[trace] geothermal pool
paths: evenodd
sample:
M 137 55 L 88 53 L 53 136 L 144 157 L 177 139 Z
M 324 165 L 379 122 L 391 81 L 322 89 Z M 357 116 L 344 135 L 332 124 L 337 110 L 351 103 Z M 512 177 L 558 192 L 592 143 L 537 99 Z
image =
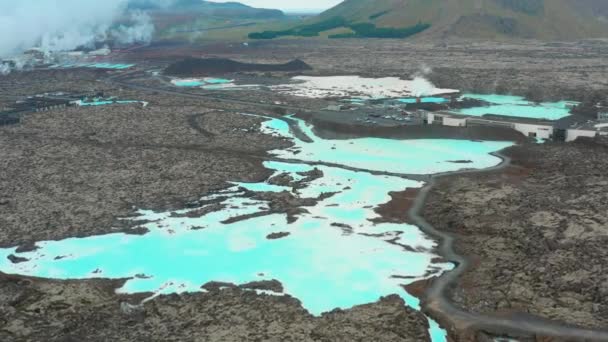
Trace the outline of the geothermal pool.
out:
M 325 140 L 315 135 L 311 127 L 301 120 L 291 117 L 302 131 L 313 140 L 309 143 L 299 140 L 291 132 L 286 122 L 280 119 L 269 119 L 262 124 L 262 131 L 293 140 L 293 149 L 272 151 L 277 158 L 290 162 L 268 161 L 263 164 L 277 175 L 290 176 L 294 182 L 306 180 L 306 173 L 316 168 L 322 172 L 321 177 L 307 181 L 300 187 L 271 184 L 267 181 L 258 183 L 234 183 L 230 188 L 203 196 L 201 203 L 216 203 L 170 212 L 155 212 L 141 209 L 131 220 L 147 220 L 143 226 L 150 231 L 144 235 L 112 234 L 37 243 L 38 250 L 18 254 L 15 248 L 0 249 L 0 270 L 4 272 L 57 279 L 130 278 L 119 291 L 127 293 L 143 292 L 170 293 L 201 290 L 200 286 L 210 281 L 217 281 L 241 284 L 253 281 L 276 279 L 284 285 L 284 292 L 298 298 L 306 309 L 315 315 L 337 308 L 347 308 L 376 301 L 381 296 L 398 293 L 412 309 L 420 309 L 419 301 L 404 290 L 402 286 L 452 269 L 452 263 L 442 261 L 434 251 L 437 243 L 415 226 L 407 224 L 372 222 L 378 216 L 373 209 L 390 200 L 389 192 L 421 187 L 425 184 L 397 174 L 428 174 L 459 170 L 464 167 L 453 160 L 470 160 L 466 168 L 480 169 L 497 165 L 501 159 L 488 154 L 506 147 L 512 143 L 442 140 L 396 140 L 371 138 L 344 140 Z M 267 196 L 278 193 L 289 194 L 299 198 L 316 199 L 298 215 L 295 222 L 288 224 L 286 213 L 269 212 L 270 201 Z M 446 333 L 430 319 L 432 341 L 446 341 Z M 14 265 L 7 257 L 12 254 L 29 260 Z M 379 175 L 359 170 L 388 171 L 397 175 Z M 196 215 L 213 205 L 220 205 L 222 209 Z M 289 234 L 279 239 L 268 238 L 273 233 Z M 257 198 L 251 191 L 267 194 Z M 318 165 L 319 161 L 334 165 Z
M 420 103 L 433 103 L 442 104 L 448 102 L 449 102 L 449 100 L 443 97 L 423 97 L 421 98 L 420 99 Z M 401 98 L 403 99 L 398 99 L 398 103 L 399 102 L 407 104 L 414 104 L 418 103 L 418 99 L 416 98 Z
M 135 64 L 131 64 L 109 63 L 65 63 L 51 66 L 51 68 L 83 68 L 106 69 L 110 69 L 121 70 L 130 68 L 136 65 Z
M 201 79 L 175 79 L 171 81 L 172 84 L 179 87 L 200 87 L 208 85 L 223 85 L 232 84 L 233 80 L 224 79 L 218 78 L 205 78 Z
M 456 112 L 476 116 L 482 116 L 488 114 L 502 115 L 507 116 L 539 119 L 554 120 L 558 120 L 571 114 L 569 106 L 577 103 L 569 101 L 534 103 L 529 101 L 522 97 L 517 96 L 497 95 L 464 94 L 461 98 L 469 98 L 481 100 L 491 103 L 491 106 L 461 109 Z
M 103 99 L 94 99 L 89 101 L 87 100 L 80 100 L 76 102 L 77 105 L 85 107 L 94 106 L 100 106 L 116 104 L 125 104 L 140 103 L 145 107 L 146 107 L 148 103 L 144 101 L 128 100 L 123 100 Z
M 467 168 L 481 169 L 494 166 L 500 162 L 498 158 L 489 154 L 513 145 L 509 142 L 477 141 L 441 139 L 396 140 L 392 139 L 370 138 L 339 140 L 327 140 L 316 136 L 312 129 L 301 119 L 290 117 L 307 136 L 311 138 L 312 143 L 294 139 L 287 123 L 282 120 L 270 120 L 263 123 L 262 130 L 267 133 L 293 139 L 294 147 L 284 150 L 271 151 L 275 156 L 285 159 L 295 159 L 313 163 L 318 162 L 338 164 L 366 170 L 416 175 L 441 173 L 455 171 L 464 167 L 452 161 L 471 160 L 471 164 L 465 164 Z

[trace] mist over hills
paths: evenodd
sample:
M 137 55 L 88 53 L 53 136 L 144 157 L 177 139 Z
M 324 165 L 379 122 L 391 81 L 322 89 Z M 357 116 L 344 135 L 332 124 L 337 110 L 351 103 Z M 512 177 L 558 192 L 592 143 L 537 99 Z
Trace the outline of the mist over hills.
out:
M 166 0 L 162 1 L 156 0 L 129 0 L 129 9 L 134 10 L 140 10 L 151 11 L 158 10 L 178 12 L 183 12 L 196 13 L 201 15 L 214 16 L 254 18 L 262 18 L 267 19 L 284 17 L 285 15 L 282 11 L 274 9 L 265 9 L 252 7 L 238 2 L 229 2 L 221 3 L 199 0 Z
M 218 3 L 200 0 L 115 0 L 93 1 L 71 0 L 32 0 L 6 1 L 0 0 L 0 31 L 4 34 L 0 42 L 0 58 L 18 58 L 22 52 L 34 47 L 48 53 L 71 50 L 77 48 L 94 49 L 112 42 L 112 44 L 126 45 L 136 43 L 148 43 L 158 38 L 163 33 L 175 27 L 180 30 L 212 26 L 241 26 L 245 23 L 252 24 L 265 21 L 282 20 L 288 18 L 282 11 L 271 9 L 259 9 L 236 2 Z
M 452 37 L 497 39 L 504 38 L 527 38 L 549 40 L 564 40 L 608 37 L 608 1 L 604 0 L 348 0 L 320 15 L 318 20 L 326 20 L 335 17 L 340 17 L 352 23 L 372 23 L 380 27 L 407 27 L 421 23 L 432 25 L 424 34 L 436 37 Z

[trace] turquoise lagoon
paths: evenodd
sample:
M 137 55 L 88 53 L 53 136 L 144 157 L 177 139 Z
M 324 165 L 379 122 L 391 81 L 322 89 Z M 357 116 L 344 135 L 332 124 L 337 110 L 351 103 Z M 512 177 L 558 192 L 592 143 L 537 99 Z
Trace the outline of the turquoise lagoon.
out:
M 482 116 L 488 114 L 502 115 L 506 116 L 553 120 L 557 120 L 570 115 L 570 106 L 577 103 L 569 101 L 549 102 L 537 103 L 531 102 L 522 97 L 517 96 L 497 95 L 464 94 L 461 98 L 469 98 L 481 100 L 491 103 L 491 106 L 461 109 L 456 112 L 474 116 Z
M 449 102 L 449 100 L 445 98 L 441 97 L 423 97 L 419 99 L 421 103 L 435 103 L 440 104 L 444 103 Z M 417 98 L 401 98 L 403 99 L 398 99 L 398 102 L 409 104 L 414 104 L 418 102 Z
M 99 106 L 115 104 L 124 104 L 141 103 L 145 105 L 147 103 L 146 102 L 131 100 L 108 100 L 98 99 L 94 99 L 90 101 L 86 101 L 82 100 L 77 101 L 77 105 L 82 106 Z
M 186 79 L 182 80 L 173 80 L 172 82 L 175 86 L 182 87 L 197 87 L 201 86 L 206 83 L 203 82 L 205 81 L 194 79 Z
M 219 78 L 205 78 L 205 80 L 204 81 L 209 84 L 224 84 L 231 83 L 234 81 L 232 80 L 225 79 Z
M 270 151 L 277 157 L 285 159 L 295 159 L 313 163 L 318 162 L 337 164 L 373 171 L 379 171 L 406 174 L 434 174 L 455 171 L 462 169 L 462 165 L 451 162 L 457 160 L 472 160 L 471 164 L 466 164 L 467 168 L 482 169 L 494 166 L 500 163 L 500 158 L 489 154 L 512 145 L 512 142 L 478 141 L 439 139 L 396 140 L 392 139 L 370 138 L 339 140 L 328 140 L 317 137 L 310 126 L 300 119 L 291 117 L 305 134 L 312 139 L 311 143 L 300 140 L 293 136 L 288 125 L 285 121 L 277 119 L 266 121 L 262 126 L 263 131 L 267 133 L 293 139 L 295 146 L 285 150 Z
M 199 87 L 209 85 L 223 85 L 232 84 L 233 80 L 224 79 L 220 78 L 206 78 L 202 79 L 176 79 L 171 81 L 175 86 L 182 87 Z
M 363 171 L 348 170 L 339 166 L 406 174 L 436 173 L 457 170 L 462 167 L 449 160 L 472 160 L 467 168 L 485 168 L 498 164 L 501 159 L 487 154 L 512 144 L 505 142 L 484 142 L 441 140 L 417 140 L 405 141 L 369 138 L 334 141 L 321 139 L 301 120 L 292 118 L 313 142 L 307 143 L 294 138 L 286 122 L 280 119 L 269 119 L 261 125 L 264 132 L 292 139 L 296 147 L 272 153 L 290 162 L 267 161 L 265 167 L 274 171 L 274 175 L 289 174 L 296 180 L 303 179 L 302 173 L 317 167 L 323 172 L 323 177 L 310 182 L 301 190 L 266 183 L 234 183 L 230 188 L 204 196 L 202 200 L 219 200 L 224 209 L 196 217 L 186 214 L 206 207 L 167 212 L 139 211 L 138 216 L 128 219 L 148 221 L 142 225 L 150 231 L 145 235 L 111 234 L 90 237 L 38 242 L 36 251 L 17 253 L 15 248 L 0 249 L 0 268 L 2 272 L 58 279 L 129 278 L 120 293 L 153 292 L 157 294 L 201 291 L 200 286 L 209 281 L 220 281 L 238 284 L 259 280 L 278 279 L 284 286 L 285 292 L 299 299 L 307 310 L 315 315 L 337 308 L 346 308 L 376 301 L 381 296 L 398 293 L 411 308 L 419 309 L 419 301 L 404 291 L 402 286 L 452 269 L 452 263 L 441 261 L 435 253 L 436 242 L 414 225 L 394 223 L 375 223 L 376 214 L 374 208 L 390 200 L 389 192 L 421 187 L 425 184 L 399 175 L 376 175 Z M 317 198 L 323 194 L 332 194 L 300 214 L 296 222 L 288 224 L 286 215 L 274 213 L 233 222 L 228 219 L 269 210 L 269 202 L 250 198 L 245 190 L 264 192 L 289 192 L 303 198 Z M 446 333 L 431 319 L 429 332 L 435 341 L 446 341 Z M 12 253 L 29 260 L 15 265 L 6 258 Z M 288 232 L 288 236 L 275 240 L 267 239 L 269 233 Z M 315 165 L 319 161 L 333 165 Z
M 134 64 L 110 63 L 66 63 L 52 66 L 51 68 L 84 68 L 105 69 L 110 69 L 121 70 L 130 68 L 136 65 Z
M 377 217 L 372 208 L 389 200 L 388 192 L 402 190 L 409 187 L 420 187 L 422 183 L 398 177 L 380 176 L 321 166 L 325 176 L 301 190 L 301 197 L 314 197 L 326 192 L 340 192 L 312 207 L 293 224 L 287 225 L 285 215 L 275 214 L 229 224 L 221 223 L 227 219 L 266 210 L 267 203 L 246 198 L 237 186 L 203 199 L 211 199 L 230 194 L 230 198 L 223 203 L 228 209 L 211 213 L 200 218 L 174 217 L 189 211 L 158 213 L 143 211 L 135 219 L 152 220 L 144 226 L 151 231 L 143 236 L 119 234 L 41 242 L 37 251 L 18 254 L 31 261 L 14 265 L 6 258 L 14 249 L 0 251 L 0 268 L 6 272 L 61 279 L 81 279 L 97 277 L 119 278 L 132 277 L 120 292 L 173 292 L 198 291 L 201 285 L 212 280 L 240 284 L 254 280 L 277 279 L 283 283 L 286 292 L 301 300 L 305 308 L 313 314 L 375 301 L 381 296 L 398 293 L 413 307 L 418 307 L 418 300 L 408 295 L 400 286 L 404 281 L 393 276 L 414 277 L 405 283 L 435 275 L 453 267 L 448 263 L 433 263 L 435 242 L 423 234 L 417 227 L 403 224 L 375 224 L 368 220 Z M 291 173 L 292 165 L 274 162 L 265 165 L 281 173 Z M 269 241 L 266 236 L 274 232 L 290 232 L 289 237 Z M 388 241 L 396 238 L 398 243 L 414 248 L 414 253 Z M 352 227 L 352 231 L 346 232 L 331 223 L 338 223 Z M 255 190 L 278 191 L 284 190 L 262 186 Z M 380 237 L 370 237 L 361 234 L 374 234 Z M 313 169 L 304 165 L 297 165 L 303 168 Z

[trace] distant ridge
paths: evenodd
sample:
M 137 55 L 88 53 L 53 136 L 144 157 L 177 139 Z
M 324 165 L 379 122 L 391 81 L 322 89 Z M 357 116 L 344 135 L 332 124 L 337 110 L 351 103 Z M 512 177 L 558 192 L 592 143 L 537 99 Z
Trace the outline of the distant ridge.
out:
M 351 23 L 372 23 L 379 27 L 399 28 L 412 26 L 418 23 L 430 24 L 431 28 L 424 34 L 443 37 L 486 38 L 525 38 L 547 40 L 570 40 L 590 38 L 608 38 L 608 0 L 347 0 L 318 16 L 316 20 L 321 21 L 336 17 L 340 17 Z
M 176 12 L 184 12 L 193 13 L 210 16 L 225 17 L 257 18 L 264 19 L 281 18 L 286 16 L 282 11 L 275 9 L 266 9 L 253 7 L 237 2 L 229 2 L 221 3 L 199 0 L 176 0 L 172 2 L 167 2 L 170 4 L 164 7 L 160 6 L 159 1 L 149 0 L 129 0 L 128 4 L 128 8 L 132 10 L 152 10 L 150 11 L 160 10 Z
M 310 70 L 312 69 L 308 64 L 301 60 L 297 59 L 284 64 L 262 64 L 244 63 L 228 59 L 218 58 L 208 58 L 204 59 L 196 58 L 189 58 L 172 64 L 165 69 L 165 74 L 173 76 L 187 77 L 198 76 L 222 75 L 227 73 L 242 72 L 252 72 L 256 71 L 263 72 L 269 72 L 273 71 L 282 72 L 290 72 Z

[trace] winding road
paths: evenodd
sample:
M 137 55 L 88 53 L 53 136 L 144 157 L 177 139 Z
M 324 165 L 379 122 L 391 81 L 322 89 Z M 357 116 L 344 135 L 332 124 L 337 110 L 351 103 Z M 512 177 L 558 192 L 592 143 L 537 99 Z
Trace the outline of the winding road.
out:
M 440 277 L 434 280 L 425 293 L 422 304 L 423 310 L 441 324 L 460 331 L 471 329 L 476 331 L 480 330 L 513 337 L 535 337 L 539 336 L 565 339 L 571 341 L 608 341 L 608 330 L 599 330 L 587 329 L 569 325 L 526 313 L 517 313 L 507 317 L 500 317 L 468 312 L 458 307 L 449 299 L 448 290 L 457 286 L 459 277 L 466 272 L 470 264 L 467 258 L 458 254 L 454 250 L 455 237 L 448 233 L 439 230 L 426 221 L 421 214 L 430 190 L 434 187 L 438 178 L 454 175 L 495 171 L 503 169 L 511 164 L 511 158 L 499 153 L 494 153 L 494 155 L 502 159 L 502 163 L 495 167 L 482 170 L 470 170 L 439 174 L 431 176 L 429 181 L 420 191 L 409 213 L 412 222 L 426 233 L 437 238 L 441 241 L 439 252 L 443 257 L 457 265 L 454 270 L 445 273 Z

